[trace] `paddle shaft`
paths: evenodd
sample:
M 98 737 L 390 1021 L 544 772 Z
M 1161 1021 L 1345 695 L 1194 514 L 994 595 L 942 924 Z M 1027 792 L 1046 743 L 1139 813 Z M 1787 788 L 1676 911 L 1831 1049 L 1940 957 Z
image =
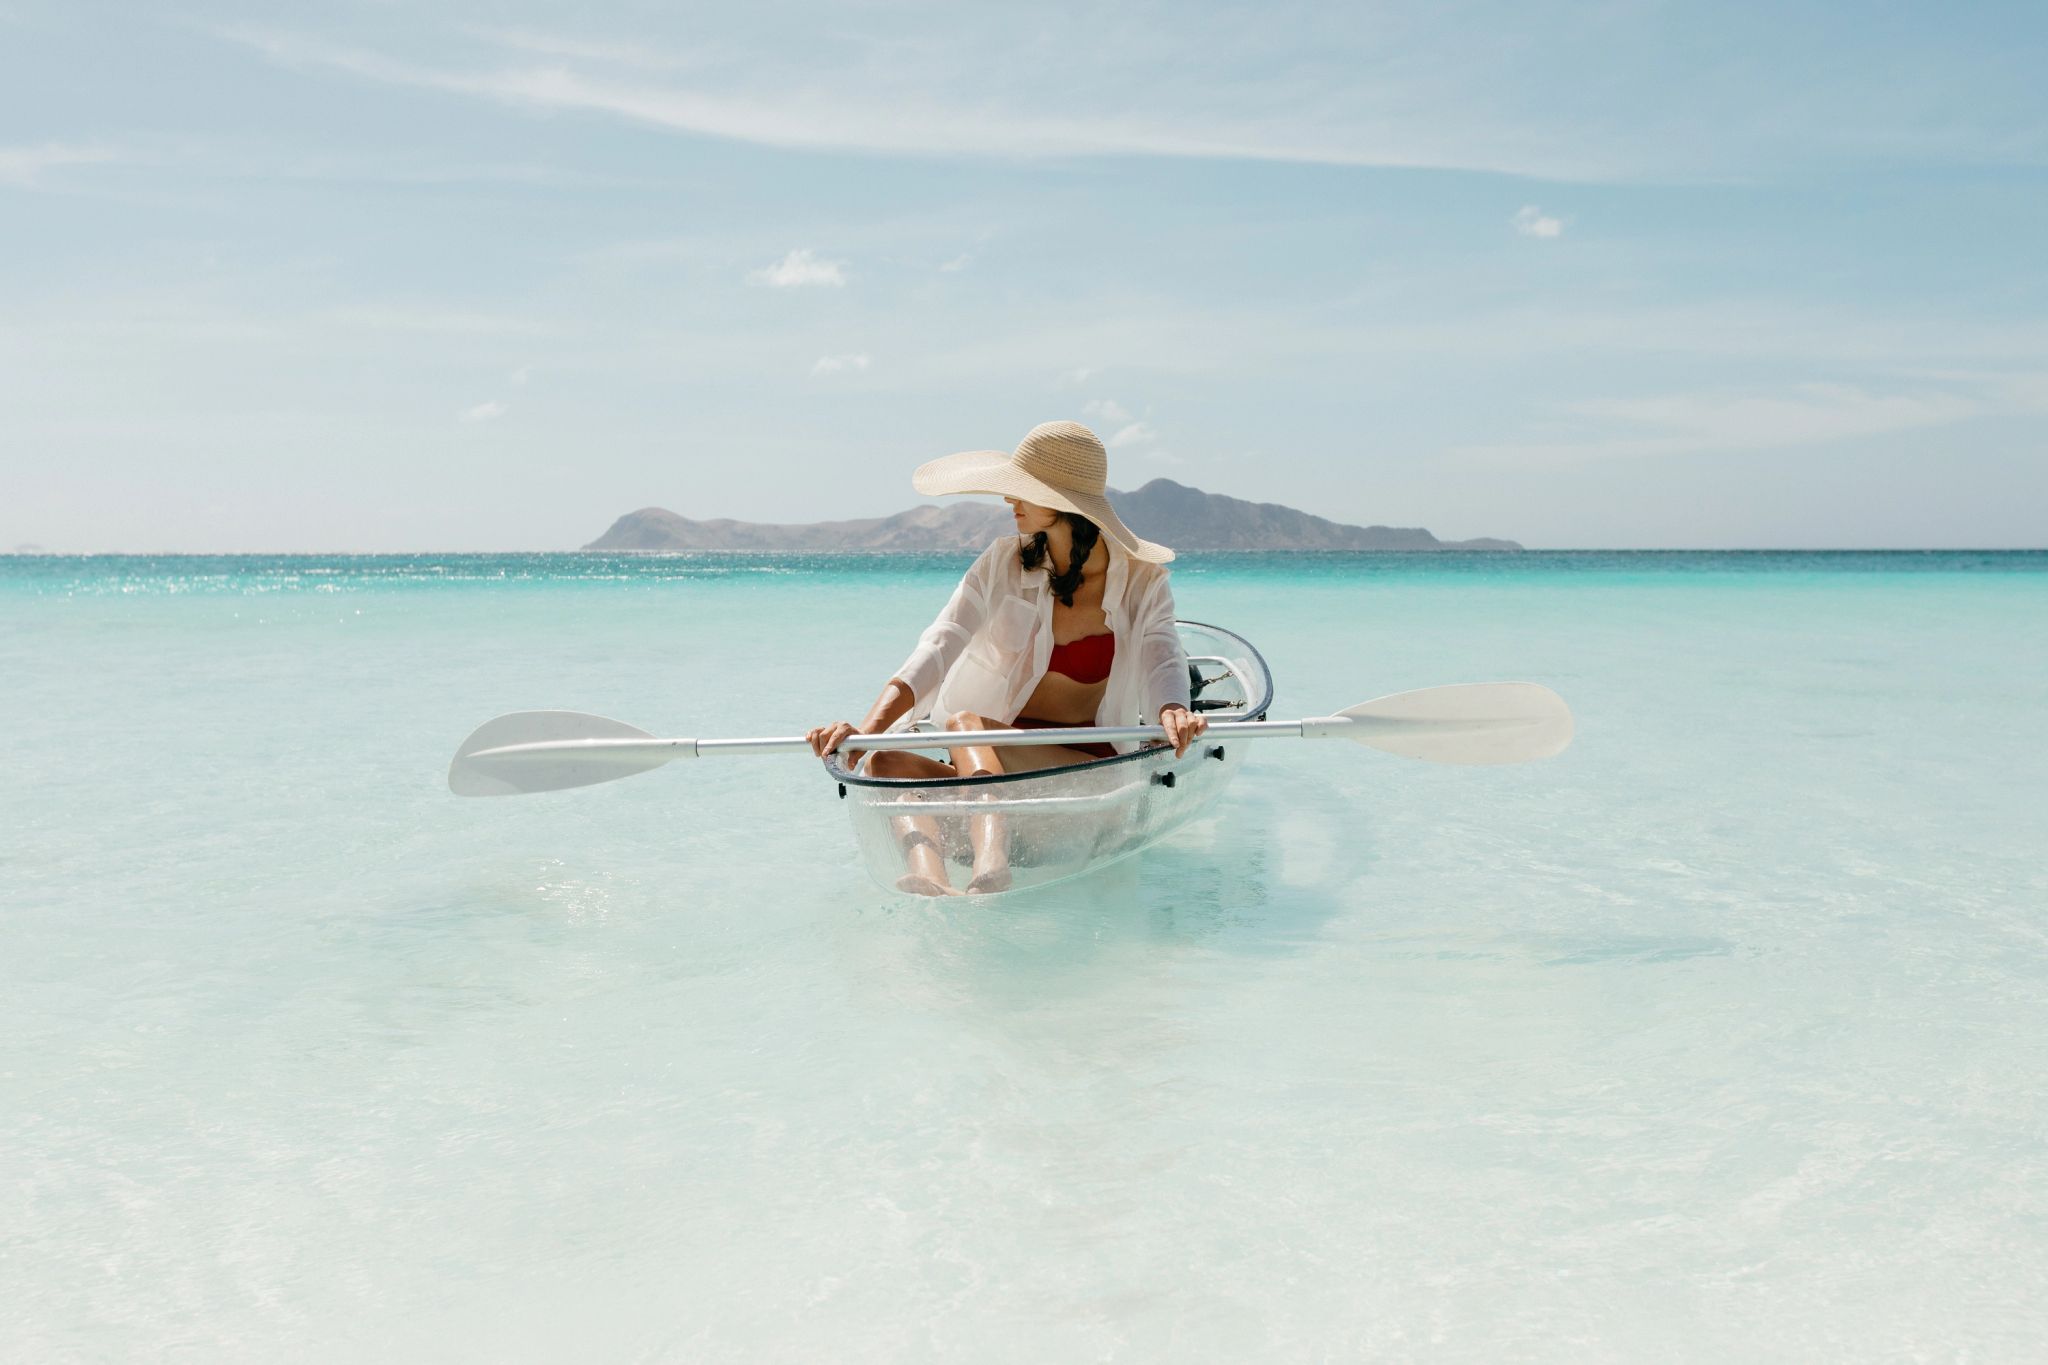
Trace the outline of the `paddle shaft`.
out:
M 675 760 L 710 756 L 810 752 L 810 742 L 802 736 L 716 739 L 631 739 L 601 738 L 540 741 L 476 750 L 468 756 L 473 759 L 582 756 Z M 943 749 L 961 745 L 992 746 L 1051 745 L 1160 740 L 1166 737 L 1160 726 L 1131 726 L 993 730 L 895 732 L 850 736 L 841 748 L 856 751 Z M 1209 726 L 1203 737 L 1256 738 L 1320 737 L 1357 725 L 1359 721 L 1341 716 L 1289 721 L 1218 722 Z
M 1458 764 L 1500 764 L 1549 757 L 1569 745 L 1573 727 L 1568 706 L 1550 690 L 1534 683 L 1453 684 L 1390 695 L 1326 716 L 1290 721 L 1213 720 L 1203 739 L 1344 738 L 1403 757 Z M 811 753 L 809 741 L 802 737 L 712 739 L 656 737 L 616 720 L 569 711 L 531 711 L 498 716 L 472 732 L 450 763 L 449 786 L 459 796 L 493 796 L 558 790 L 607 782 L 682 760 L 726 754 Z M 1166 739 L 1162 726 L 1138 726 L 884 732 L 849 736 L 841 748 L 851 751 L 942 750 L 973 746 L 1084 745 L 1106 742 L 1151 743 Z

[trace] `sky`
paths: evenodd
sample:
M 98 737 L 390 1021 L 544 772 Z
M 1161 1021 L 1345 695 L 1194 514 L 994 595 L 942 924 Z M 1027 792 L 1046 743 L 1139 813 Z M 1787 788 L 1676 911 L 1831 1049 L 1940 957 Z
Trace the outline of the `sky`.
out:
M 1075 417 L 1104 435 L 1118 488 L 1160 477 L 1338 519 L 1561 547 L 2048 546 L 2048 7 L 2035 3 L 1519 3 L 833 4 L 343 0 L 311 5 L 0 0 L 0 551 L 364 551 L 576 548 L 635 507 L 772 522 L 883 515 L 915 504 L 910 469 L 953 450 L 1011 447 L 1037 421 Z

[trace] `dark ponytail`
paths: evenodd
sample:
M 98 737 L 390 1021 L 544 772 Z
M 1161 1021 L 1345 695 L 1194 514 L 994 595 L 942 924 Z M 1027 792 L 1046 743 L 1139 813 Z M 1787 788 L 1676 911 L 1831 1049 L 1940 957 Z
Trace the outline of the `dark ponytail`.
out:
M 1069 564 L 1064 572 L 1049 573 L 1049 586 L 1063 605 L 1073 606 L 1073 596 L 1082 583 L 1084 568 L 1099 540 L 1101 530 L 1094 522 L 1077 514 L 1061 511 L 1056 514 L 1067 521 L 1071 529 L 1072 550 Z M 1049 548 L 1047 532 L 1041 531 L 1034 534 L 1019 550 L 1023 569 L 1032 570 L 1048 564 Z

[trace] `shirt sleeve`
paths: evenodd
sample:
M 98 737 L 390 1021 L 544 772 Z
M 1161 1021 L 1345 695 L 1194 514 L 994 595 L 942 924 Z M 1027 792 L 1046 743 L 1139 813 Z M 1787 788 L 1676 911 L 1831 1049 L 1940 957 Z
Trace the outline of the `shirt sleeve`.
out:
M 914 697 L 910 717 L 926 713 L 938 688 L 962 650 L 984 624 L 990 597 L 989 580 L 994 568 L 994 557 L 1004 549 L 1004 542 L 998 541 L 981 554 L 963 577 L 945 607 L 921 635 L 919 642 L 894 676 L 908 685 Z
M 1136 619 L 1139 623 L 1140 677 L 1144 702 L 1143 723 L 1157 723 L 1161 709 L 1173 704 L 1190 707 L 1190 685 L 1186 655 L 1176 625 L 1175 605 L 1166 573 L 1159 573 L 1145 595 L 1142 608 Z

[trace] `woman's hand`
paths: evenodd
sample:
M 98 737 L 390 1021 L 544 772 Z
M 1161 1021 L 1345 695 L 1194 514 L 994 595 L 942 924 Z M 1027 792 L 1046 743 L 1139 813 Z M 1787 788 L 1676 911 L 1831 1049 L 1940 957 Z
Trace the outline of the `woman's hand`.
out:
M 816 755 L 822 758 L 837 751 L 846 739 L 860 732 L 849 722 L 841 721 L 810 729 L 805 736 Z
M 1166 739 L 1173 747 L 1177 758 L 1184 757 L 1189 744 L 1209 727 L 1205 717 L 1192 714 L 1185 708 L 1177 704 L 1171 704 L 1161 709 L 1159 721 L 1166 733 Z
M 914 696 L 908 684 L 893 677 L 883 688 L 874 705 L 860 725 L 841 721 L 813 728 L 806 733 L 806 739 L 815 754 L 822 758 L 837 752 L 847 739 L 855 735 L 884 733 L 912 707 Z M 846 750 L 846 761 L 851 763 L 857 755 L 867 752 L 857 747 Z

